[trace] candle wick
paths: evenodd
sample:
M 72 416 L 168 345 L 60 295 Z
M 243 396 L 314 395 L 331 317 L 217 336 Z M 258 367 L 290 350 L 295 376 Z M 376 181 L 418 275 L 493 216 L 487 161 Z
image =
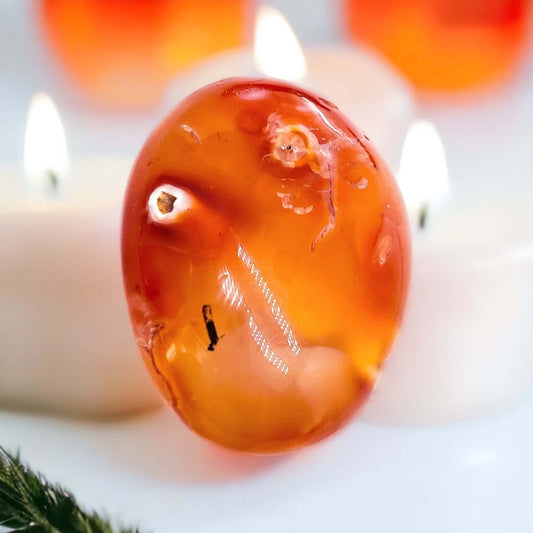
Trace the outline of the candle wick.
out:
M 51 170 L 47 170 L 46 174 L 50 188 L 54 191 L 58 190 L 59 184 L 59 179 L 58 175 L 55 171 Z
M 418 215 L 418 227 L 423 230 L 425 228 L 427 220 L 428 214 L 428 206 L 429 205 L 425 204 L 420 208 Z

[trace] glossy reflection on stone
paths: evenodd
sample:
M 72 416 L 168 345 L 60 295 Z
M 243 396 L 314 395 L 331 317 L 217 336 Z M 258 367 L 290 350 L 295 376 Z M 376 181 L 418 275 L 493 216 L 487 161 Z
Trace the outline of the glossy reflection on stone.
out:
M 339 428 L 367 397 L 398 328 L 404 305 L 410 270 L 410 246 L 403 204 L 393 177 L 367 138 L 344 118 L 335 105 L 293 86 L 268 80 L 230 79 L 207 86 L 182 101 L 146 142 L 132 173 L 125 201 L 123 228 L 123 260 L 126 292 L 135 336 L 146 363 L 164 396 L 190 427 L 203 436 L 228 447 L 255 452 L 280 452 L 321 440 Z

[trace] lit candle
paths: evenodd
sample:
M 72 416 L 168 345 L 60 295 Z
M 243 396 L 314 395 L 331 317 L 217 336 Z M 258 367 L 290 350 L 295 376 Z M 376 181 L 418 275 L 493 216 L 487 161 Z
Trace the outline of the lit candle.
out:
M 411 217 L 413 238 L 413 268 L 410 294 L 403 325 L 377 387 L 362 417 L 372 420 L 414 423 L 438 422 L 485 413 L 505 406 L 531 389 L 533 382 L 533 332 L 531 326 L 533 311 L 533 216 L 527 199 L 506 198 L 505 193 L 491 197 L 481 191 L 478 200 L 470 203 L 460 202 L 448 190 L 444 151 L 434 128 L 427 122 L 414 123 L 405 143 L 399 180 Z
M 131 162 L 112 158 L 80 160 L 69 170 L 64 131 L 55 106 L 46 95 L 37 95 L 32 102 L 28 119 L 25 149 L 25 174 L 22 170 L 4 168 L 0 174 L 0 240 L 2 247 L 0 266 L 1 291 L 0 326 L 0 406 L 42 409 L 89 415 L 112 414 L 148 407 L 158 402 L 137 356 L 137 349 L 131 337 L 122 287 L 119 251 L 119 226 L 122 198 Z
M 413 101 L 409 88 L 402 78 L 391 68 L 367 51 L 349 46 L 335 46 L 302 50 L 290 26 L 284 17 L 273 8 L 265 6 L 258 10 L 253 48 L 222 53 L 200 63 L 177 78 L 168 94 L 167 107 L 172 107 L 181 99 L 202 86 L 226 78 L 237 76 L 267 76 L 297 83 L 320 94 L 336 105 L 352 122 L 365 131 L 391 166 L 396 169 L 400 156 L 402 142 L 412 117 Z

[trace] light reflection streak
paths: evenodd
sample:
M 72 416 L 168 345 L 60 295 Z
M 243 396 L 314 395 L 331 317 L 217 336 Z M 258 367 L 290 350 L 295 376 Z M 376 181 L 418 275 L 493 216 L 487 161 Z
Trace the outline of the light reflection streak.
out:
M 243 307 L 247 318 L 247 323 L 250 330 L 252 338 L 262 354 L 268 361 L 285 375 L 290 371 L 289 367 L 280 357 L 275 354 L 266 338 L 255 321 L 253 314 L 250 308 L 247 304 L 237 285 L 233 276 L 226 267 L 218 278 L 221 280 L 221 287 L 225 297 L 225 303 L 229 303 L 230 306 L 238 309 Z
M 280 306 L 277 301 L 270 288 L 246 250 L 240 244 L 238 247 L 238 256 L 249 271 L 267 303 L 272 314 L 275 322 L 285 337 L 288 345 L 296 356 L 300 353 L 301 348 L 288 322 L 285 318 Z

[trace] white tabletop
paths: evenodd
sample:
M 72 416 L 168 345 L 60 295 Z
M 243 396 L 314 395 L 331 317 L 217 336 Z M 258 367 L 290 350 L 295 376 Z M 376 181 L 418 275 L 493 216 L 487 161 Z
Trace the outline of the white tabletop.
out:
M 265 457 L 244 455 L 219 449 L 188 431 L 172 412 L 163 410 L 128 420 L 90 423 L 7 413 L 0 414 L 0 436 L 2 444 L 11 449 L 20 448 L 25 459 L 52 479 L 66 484 L 85 506 L 103 509 L 127 523 L 139 524 L 143 531 L 166 532 L 247 533 L 348 531 L 426 533 L 472 532 L 499 533 L 506 531 L 530 533 L 533 529 L 533 430 L 533 405 L 532 401 L 517 406 L 502 414 L 481 420 L 431 427 L 412 428 L 376 425 L 355 421 L 334 437 L 314 447 L 284 456 Z

